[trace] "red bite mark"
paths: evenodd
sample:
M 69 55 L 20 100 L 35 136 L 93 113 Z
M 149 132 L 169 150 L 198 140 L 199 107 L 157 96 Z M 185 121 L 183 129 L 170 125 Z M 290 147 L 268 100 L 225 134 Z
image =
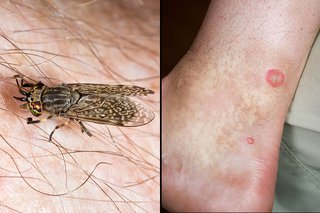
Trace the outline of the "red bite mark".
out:
M 283 85 L 284 84 L 284 80 L 285 76 L 283 72 L 279 70 L 275 69 L 272 69 L 268 70 L 268 71 L 266 75 L 266 80 L 269 84 L 270 85 L 273 87 L 279 87 Z
M 248 137 L 247 140 L 248 145 L 249 144 L 253 144 L 254 143 L 254 139 L 252 137 Z

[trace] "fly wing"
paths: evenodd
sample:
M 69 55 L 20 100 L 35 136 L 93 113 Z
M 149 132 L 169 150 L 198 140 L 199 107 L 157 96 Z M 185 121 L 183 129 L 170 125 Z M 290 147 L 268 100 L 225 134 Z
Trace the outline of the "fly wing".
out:
M 155 94 L 152 90 L 137 86 L 131 85 L 116 85 L 96 84 L 84 84 L 80 83 L 82 84 L 67 84 L 68 87 L 73 90 L 77 92 L 81 95 L 99 94 L 112 95 L 135 96 L 144 96 L 150 94 Z
M 64 117 L 78 119 L 78 120 L 111 125 L 131 127 L 144 125 L 152 121 L 154 117 L 154 113 L 146 107 L 140 103 L 128 97 L 115 95 L 110 96 L 100 95 L 89 95 L 81 97 L 77 104 L 72 105 L 65 113 L 60 115 Z

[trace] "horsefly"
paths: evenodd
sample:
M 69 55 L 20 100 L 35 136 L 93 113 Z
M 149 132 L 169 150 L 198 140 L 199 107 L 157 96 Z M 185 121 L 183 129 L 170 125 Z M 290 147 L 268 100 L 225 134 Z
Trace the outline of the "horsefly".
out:
M 85 83 L 67 84 L 63 83 L 52 87 L 47 86 L 41 82 L 34 83 L 25 82 L 21 76 L 14 76 L 20 93 L 26 97 L 13 97 L 16 99 L 27 103 L 21 104 L 21 108 L 27 109 L 31 112 L 33 116 L 38 117 L 45 111 L 49 113 L 49 118 L 34 121 L 31 117 L 27 118 L 27 124 L 33 124 L 53 118 L 55 116 L 63 117 L 79 123 L 82 133 L 85 132 L 91 137 L 92 135 L 82 122 L 83 121 L 117 126 L 130 127 L 142 126 L 150 122 L 154 119 L 154 113 L 149 109 L 131 98 L 131 96 L 143 96 L 154 93 L 153 91 L 139 86 L 123 85 L 89 84 Z M 54 130 L 50 133 L 49 140 L 50 141 L 55 130 L 67 124 L 67 122 L 56 126 Z M 21 79 L 20 83 L 17 79 Z

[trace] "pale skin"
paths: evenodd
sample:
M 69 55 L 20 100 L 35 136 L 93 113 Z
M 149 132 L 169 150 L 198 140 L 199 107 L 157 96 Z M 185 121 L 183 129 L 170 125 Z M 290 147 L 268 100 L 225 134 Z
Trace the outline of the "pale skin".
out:
M 211 3 L 202 27 L 190 50 L 168 76 L 163 79 L 163 104 L 163 141 L 162 156 L 163 180 L 162 190 L 163 206 L 170 211 L 255 211 L 272 211 L 279 151 L 284 120 L 296 88 L 309 52 L 320 25 L 320 1 L 216 1 Z
M 160 175 L 159 142 L 159 1 L 153 1 L 59 1 L 8 1 L 0 7 L 1 33 L 0 44 L 1 48 L 0 95 L 1 104 L 0 117 L 0 153 L 1 157 L 0 164 L 0 211 L 16 212 L 159 212 Z M 19 74 L 24 76 L 27 81 L 36 80 L 50 86 L 61 83 L 78 83 L 124 84 L 141 86 L 153 90 L 155 94 L 137 99 L 155 113 L 155 119 L 147 125 L 134 128 L 122 128 L 83 122 L 93 136 L 82 133 L 79 124 L 71 123 L 57 130 L 54 134 L 51 142 L 48 142 L 49 136 L 55 126 L 67 122 L 67 119 L 54 117 L 47 121 L 34 124 L 27 124 L 27 118 L 32 117 L 31 113 L 19 107 L 23 103 L 13 98 L 13 96 L 20 96 L 13 76 Z M 50 114 L 43 114 L 40 119 L 48 117 Z

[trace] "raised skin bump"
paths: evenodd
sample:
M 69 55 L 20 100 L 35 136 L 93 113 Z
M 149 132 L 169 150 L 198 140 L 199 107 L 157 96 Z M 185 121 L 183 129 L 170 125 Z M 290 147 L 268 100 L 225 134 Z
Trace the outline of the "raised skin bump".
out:
M 284 84 L 285 74 L 281 71 L 277 69 L 272 69 L 268 70 L 268 71 L 266 75 L 266 80 L 270 86 L 274 87 L 274 88 L 282 86 Z
M 247 140 L 248 145 L 249 144 L 253 144 L 254 142 L 254 141 L 253 137 L 248 137 Z

